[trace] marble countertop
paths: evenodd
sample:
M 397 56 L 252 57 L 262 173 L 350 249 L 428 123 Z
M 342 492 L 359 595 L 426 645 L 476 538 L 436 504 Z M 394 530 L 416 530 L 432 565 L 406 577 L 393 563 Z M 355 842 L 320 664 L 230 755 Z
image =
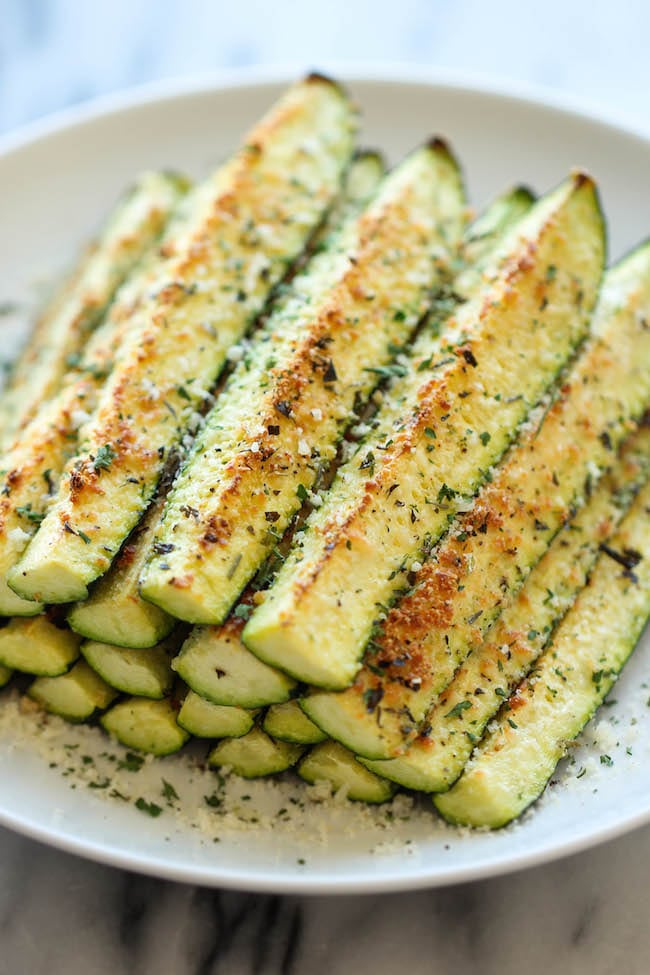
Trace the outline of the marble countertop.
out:
M 0 829 L 0 975 L 98 975 L 124 973 L 143 975 L 297 975 L 356 971 L 376 975 L 481 972 L 485 975 L 541 975 L 545 972 L 641 975 L 649 970 L 650 928 L 647 922 L 647 872 L 650 867 L 649 826 L 592 851 L 550 865 L 506 877 L 436 891 L 372 897 L 318 898 L 278 897 L 210 891 L 141 877 L 76 859 Z M 43 115 L 102 93 L 151 80 L 228 68 L 281 63 L 315 66 L 331 59 L 404 61 L 539 84 L 588 99 L 613 113 L 650 126 L 650 61 L 647 57 L 650 10 L 642 1 L 575 3 L 547 0 L 543 8 L 527 8 L 514 0 L 457 0 L 403 0 L 398 4 L 374 0 L 316 0 L 309 2 L 246 0 L 236 4 L 198 0 L 0 0 L 0 133 Z

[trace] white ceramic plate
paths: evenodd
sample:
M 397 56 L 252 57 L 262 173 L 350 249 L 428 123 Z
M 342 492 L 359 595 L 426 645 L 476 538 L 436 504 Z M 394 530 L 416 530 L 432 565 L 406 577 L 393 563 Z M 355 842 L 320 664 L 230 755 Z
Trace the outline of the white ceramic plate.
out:
M 240 833 L 216 818 L 207 820 L 208 839 L 191 821 L 165 807 L 165 814 L 151 820 L 129 802 L 105 799 L 105 791 L 70 786 L 72 779 L 48 767 L 46 742 L 20 737 L 17 727 L 5 721 L 0 730 L 0 822 L 38 839 L 91 858 L 169 878 L 221 886 L 280 891 L 343 892 L 411 888 L 444 884 L 508 871 L 585 848 L 650 819 L 650 710 L 645 706 L 650 644 L 646 635 L 615 692 L 619 703 L 604 713 L 608 721 L 595 746 L 590 732 L 573 768 L 566 768 L 546 799 L 511 830 L 463 835 L 440 826 L 427 811 L 387 828 L 377 817 L 366 823 L 360 811 L 310 807 L 297 826 L 282 826 L 283 815 Z M 71 256 L 133 173 L 145 167 L 174 166 L 199 176 L 224 155 L 281 90 L 287 79 L 266 77 L 146 91 L 113 99 L 39 125 L 0 147 L 0 300 L 23 297 L 34 279 L 50 273 Z M 542 191 L 561 180 L 571 166 L 586 166 L 598 179 L 609 221 L 612 258 L 650 233 L 650 141 L 639 134 L 540 97 L 520 97 L 407 72 L 351 76 L 351 86 L 364 112 L 364 143 L 382 146 L 394 160 L 429 134 L 444 134 L 462 159 L 471 199 L 477 206 L 512 182 L 523 181 Z M 161 775 L 182 789 L 184 765 L 176 759 L 148 767 L 143 780 L 124 772 L 131 801 L 140 792 L 150 800 L 159 795 Z M 202 803 L 210 781 L 199 775 L 183 797 L 183 803 Z M 76 754 L 104 748 L 98 733 L 83 729 Z M 283 797 L 264 795 L 271 813 Z M 598 762 L 604 751 L 615 761 L 611 768 Z M 576 779 L 576 771 L 586 764 L 588 773 Z

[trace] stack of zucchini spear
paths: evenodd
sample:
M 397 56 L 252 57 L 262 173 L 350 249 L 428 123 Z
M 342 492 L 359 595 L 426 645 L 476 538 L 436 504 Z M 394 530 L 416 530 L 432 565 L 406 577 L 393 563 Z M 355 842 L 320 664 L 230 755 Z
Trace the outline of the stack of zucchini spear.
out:
M 645 244 L 606 271 L 603 220 L 594 182 L 579 172 L 537 201 L 521 187 L 505 193 L 469 224 L 461 176 L 450 150 L 437 138 L 417 149 L 388 174 L 378 154 L 355 151 L 356 113 L 344 90 L 316 74 L 292 87 L 254 128 L 233 157 L 195 188 L 178 175 L 151 172 L 140 179 L 39 321 L 1 396 L 3 488 L 0 500 L 0 677 L 7 683 L 14 672 L 35 676 L 26 693 L 44 708 L 75 722 L 94 719 L 128 747 L 166 756 L 192 737 L 216 740 L 207 761 L 252 778 L 294 767 L 308 783 L 325 779 L 358 800 L 384 802 L 399 786 L 435 794 L 435 806 L 450 822 L 497 827 L 514 819 L 541 793 L 559 759 L 605 697 L 640 635 L 650 610 L 650 384 L 650 245 Z

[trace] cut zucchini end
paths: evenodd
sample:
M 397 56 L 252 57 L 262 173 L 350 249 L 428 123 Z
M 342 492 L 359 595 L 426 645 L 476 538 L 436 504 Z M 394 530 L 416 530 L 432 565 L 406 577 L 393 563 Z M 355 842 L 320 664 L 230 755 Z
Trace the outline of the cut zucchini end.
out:
M 193 691 L 213 704 L 254 708 L 287 701 L 296 686 L 295 681 L 286 675 L 266 665 L 244 647 L 235 635 L 224 637 L 218 630 L 196 629 L 190 635 L 171 666 Z
M 221 606 L 216 599 L 207 604 L 205 599 L 199 598 L 203 589 L 198 587 L 178 588 L 170 584 L 167 573 L 162 581 L 154 570 L 149 569 L 144 572 L 140 588 L 140 594 L 144 600 L 174 618 L 196 625 L 217 625 L 223 623 L 231 606 Z
M 79 661 L 66 675 L 55 677 L 39 677 L 29 687 L 27 695 L 49 713 L 55 714 L 70 722 L 77 723 L 89 720 L 95 713 L 108 707 L 117 696 L 117 692 L 106 684 L 84 661 Z
M 301 699 L 300 706 L 309 719 L 323 731 L 325 735 L 349 749 L 355 754 L 371 760 L 383 760 L 392 758 L 395 753 L 391 750 L 388 742 L 382 739 L 381 729 L 377 727 L 376 719 L 364 710 L 360 712 L 358 703 L 354 697 L 349 702 L 343 694 L 340 699 L 336 695 L 315 692 Z
M 216 705 L 202 698 L 191 690 L 185 698 L 177 719 L 179 725 L 195 737 L 212 739 L 229 738 L 238 738 L 244 736 L 252 729 L 256 713 L 239 707 Z
M 327 741 L 315 746 L 300 763 L 297 770 L 301 778 L 311 785 L 323 780 L 329 783 L 335 791 L 343 789 L 348 799 L 375 804 L 379 804 L 388 801 L 395 793 L 397 788 L 395 784 L 378 776 L 363 766 L 350 751 L 335 742 Z
M 48 604 L 56 604 L 83 601 L 88 597 L 87 582 L 93 580 L 83 580 L 71 566 L 52 558 L 30 566 L 29 549 L 24 559 L 11 569 L 7 575 L 7 582 L 11 590 L 23 599 Z
M 0 664 L 0 688 L 5 687 L 10 680 L 13 675 L 13 670 L 4 666 Z
M 122 744 L 135 750 L 161 757 L 174 753 L 180 750 L 190 737 L 189 733 L 177 724 L 175 710 L 168 699 L 158 701 L 134 697 L 118 703 L 102 716 L 100 723 L 105 730 Z
M 157 647 L 135 650 L 107 644 L 96 641 L 84 641 L 81 646 L 81 653 L 92 668 L 110 685 L 123 693 L 156 700 L 162 699 L 171 689 L 173 682 L 173 675 L 168 654 L 162 647 Z
M 438 794 L 432 797 L 435 808 L 445 821 L 452 825 L 479 828 L 499 829 L 507 825 L 520 815 L 533 799 L 528 800 L 523 803 L 516 801 L 516 797 L 508 790 L 504 793 L 500 782 L 491 781 L 489 774 L 478 770 L 466 779 L 460 778 L 451 791 Z M 516 789 L 516 781 L 512 787 Z
M 351 684 L 359 667 L 359 662 L 328 666 L 325 656 L 317 652 L 318 648 L 304 646 L 294 628 L 289 629 L 276 619 L 274 611 L 268 607 L 272 600 L 267 600 L 255 611 L 242 632 L 242 640 L 245 646 L 263 662 L 270 666 L 278 668 L 294 679 L 331 691 L 343 690 Z
M 247 734 L 237 739 L 227 739 L 219 743 L 208 755 L 208 764 L 212 767 L 230 767 L 234 773 L 244 778 L 252 779 L 280 773 L 292 767 L 298 761 L 304 750 L 301 746 L 279 741 L 275 741 L 258 728 L 254 728 Z
M 6 667 L 36 676 L 57 677 L 66 673 L 78 658 L 81 638 L 67 629 L 60 628 L 43 616 L 11 619 L 7 625 L 0 630 L 0 663 Z
M 121 606 L 119 614 L 103 611 L 103 607 L 89 602 L 76 605 L 68 614 L 67 621 L 71 629 L 88 639 L 118 647 L 133 649 L 147 649 L 153 647 L 170 634 L 177 622 L 157 607 L 149 604 L 135 603 L 128 607 Z
M 361 756 L 357 756 L 358 760 L 367 768 L 376 774 L 386 778 L 400 786 L 411 790 L 430 794 L 444 792 L 451 786 L 454 776 L 445 777 L 444 773 L 437 774 L 423 763 L 412 760 L 408 749 L 405 756 L 386 760 L 374 761 Z
M 21 598 L 7 583 L 6 578 L 0 578 L 0 616 L 11 617 L 30 617 L 38 615 L 43 612 L 44 608 L 43 604 L 39 602 Z
M 327 736 L 307 715 L 302 708 L 298 700 L 294 699 L 285 703 L 271 705 L 267 711 L 262 726 L 264 731 L 275 739 L 296 744 L 309 745 L 314 745 L 326 740 Z

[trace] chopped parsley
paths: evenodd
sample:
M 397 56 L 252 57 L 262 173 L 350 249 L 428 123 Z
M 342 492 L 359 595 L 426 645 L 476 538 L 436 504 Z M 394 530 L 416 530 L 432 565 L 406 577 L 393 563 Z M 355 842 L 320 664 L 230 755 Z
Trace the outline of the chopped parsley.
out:
M 144 798 L 140 797 L 134 803 L 137 809 L 153 818 L 157 818 L 163 811 L 162 807 L 153 802 L 147 802 Z
M 95 472 L 99 472 L 101 470 L 109 470 L 116 455 L 116 453 L 111 444 L 105 444 L 97 450 L 93 465 Z

